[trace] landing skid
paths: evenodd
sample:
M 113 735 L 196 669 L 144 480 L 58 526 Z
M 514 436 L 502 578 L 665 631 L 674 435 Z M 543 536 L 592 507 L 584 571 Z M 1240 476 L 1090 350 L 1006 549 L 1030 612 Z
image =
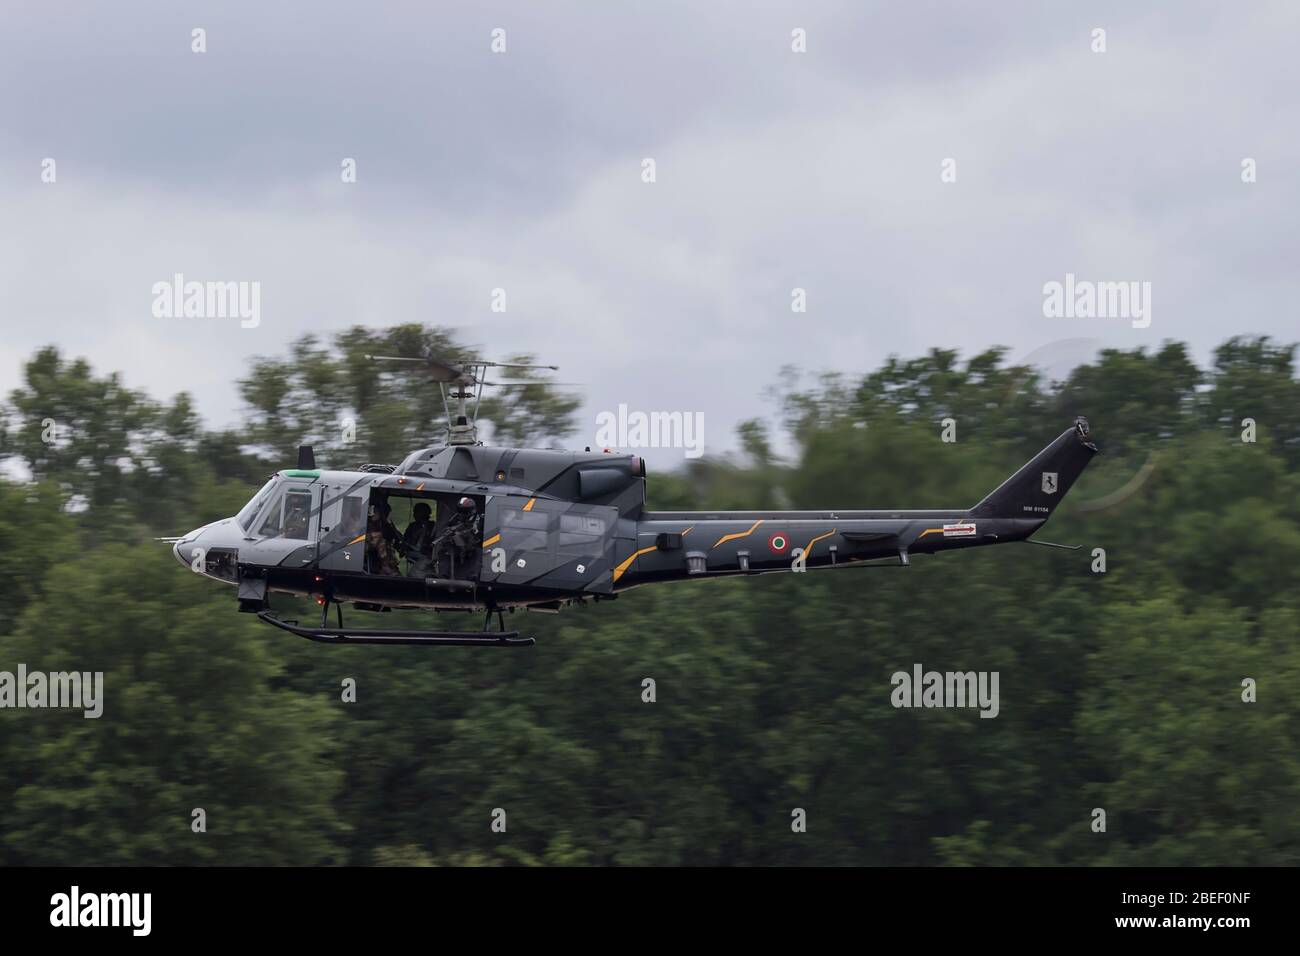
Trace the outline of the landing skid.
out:
M 335 628 L 324 627 L 329 612 L 327 604 L 319 627 L 302 626 L 296 621 L 281 620 L 270 609 L 257 612 L 260 620 L 300 637 L 323 643 L 332 644 L 426 645 L 512 647 L 530 646 L 536 643 L 532 637 L 520 637 L 518 630 L 506 631 L 501 613 L 497 613 L 502 629 L 494 632 L 486 628 L 491 619 L 491 611 L 482 631 L 452 631 L 346 628 L 342 626 L 341 605 L 338 609 L 340 626 Z

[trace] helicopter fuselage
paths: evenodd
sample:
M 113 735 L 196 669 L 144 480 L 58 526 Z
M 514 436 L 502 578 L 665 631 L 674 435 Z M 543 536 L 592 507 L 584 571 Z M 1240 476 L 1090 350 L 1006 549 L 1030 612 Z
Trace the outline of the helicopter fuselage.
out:
M 612 599 L 625 590 L 650 583 L 885 563 L 908 564 L 911 556 L 1024 540 L 1039 528 L 1096 451 L 1082 419 L 981 502 L 970 508 L 927 510 L 843 510 L 748 512 L 652 512 L 645 510 L 645 467 L 637 456 L 459 445 L 436 446 L 413 453 L 402 464 L 345 471 L 298 469 L 279 472 L 239 514 L 192 531 L 174 543 L 175 558 L 196 571 L 237 587 L 241 610 L 264 611 L 273 592 L 313 597 L 322 603 L 351 603 L 363 609 L 501 610 L 519 607 L 552 612 L 567 605 Z M 388 519 L 428 503 L 436 539 L 444 540 L 463 497 L 473 502 L 473 537 L 428 556 L 384 557 L 385 541 L 403 530 Z

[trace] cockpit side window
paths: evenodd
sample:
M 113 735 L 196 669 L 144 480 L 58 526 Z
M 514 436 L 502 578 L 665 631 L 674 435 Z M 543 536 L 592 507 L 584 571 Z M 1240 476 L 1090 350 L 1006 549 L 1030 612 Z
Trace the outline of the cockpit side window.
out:
M 275 502 L 266 515 L 257 533 L 261 536 L 266 537 L 278 536 L 281 530 L 282 500 Z
M 259 512 L 275 492 L 281 482 L 280 476 L 275 476 L 270 479 L 257 494 L 236 516 L 236 520 L 242 530 L 247 534 Z
M 312 492 L 300 490 L 291 490 L 285 495 L 284 512 L 284 537 L 300 540 L 307 540 L 312 500 Z
M 290 488 L 283 497 L 273 501 L 265 511 L 256 535 L 263 537 L 283 537 L 301 540 L 306 540 L 309 535 L 309 526 L 312 507 L 312 492 L 301 488 Z

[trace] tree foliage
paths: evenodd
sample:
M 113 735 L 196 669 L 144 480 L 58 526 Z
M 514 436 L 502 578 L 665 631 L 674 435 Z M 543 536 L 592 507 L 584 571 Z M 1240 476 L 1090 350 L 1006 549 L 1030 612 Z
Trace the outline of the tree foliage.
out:
M 365 354 L 466 356 L 447 331 L 408 325 L 298 341 L 285 356 L 259 360 L 241 386 L 248 413 L 240 428 L 205 432 L 184 395 L 163 404 L 48 348 L 35 355 L 4 408 L 0 452 L 31 480 L 0 482 L 0 669 L 103 671 L 107 698 L 99 721 L 64 710 L 0 710 L 0 863 L 336 863 L 393 865 L 698 864 L 1297 864 L 1300 700 L 1300 401 L 1291 348 L 1265 340 L 1229 340 L 1201 370 L 1181 344 L 1101 353 L 1057 384 L 991 350 L 964 360 L 946 349 L 886 364 L 858 380 L 831 373 L 778 397 L 795 455 L 782 461 L 771 424 L 755 420 L 740 427 L 741 454 L 650 479 L 652 507 L 928 507 L 973 504 L 1078 414 L 1088 415 L 1104 451 L 1063 504 L 1045 537 L 1084 546 L 1073 553 L 1017 545 L 915 560 L 909 569 L 860 569 L 677 584 L 627 593 L 616 603 L 519 621 L 539 642 L 527 651 L 316 646 L 278 634 L 236 613 L 230 591 L 184 572 L 150 535 L 176 533 L 237 510 L 263 476 L 309 441 L 330 461 L 394 460 L 428 440 L 442 401 L 414 369 L 376 367 Z M 969 709 L 895 709 L 889 675 L 918 663 L 928 669 L 998 671 L 1002 706 L 996 720 Z M 558 442 L 568 430 L 573 399 L 533 386 L 492 400 L 495 432 L 515 442 Z M 68 426 L 54 445 L 40 437 L 48 417 Z M 793 809 L 807 812 L 807 833 L 791 831 Z M 943 419 L 957 421 L 957 442 L 942 441 Z M 207 811 L 207 833 L 190 829 L 197 807 Z M 1243 419 L 1255 420 L 1258 441 L 1242 442 Z M 506 811 L 506 833 L 491 830 L 496 808 Z M 342 701 L 343 681 L 355 681 L 357 701 Z M 1256 703 L 1242 702 L 1244 680 L 1255 682 Z M 1092 829 L 1095 809 L 1106 810 L 1106 832 Z M 655 680 L 656 701 L 643 701 L 644 679 Z

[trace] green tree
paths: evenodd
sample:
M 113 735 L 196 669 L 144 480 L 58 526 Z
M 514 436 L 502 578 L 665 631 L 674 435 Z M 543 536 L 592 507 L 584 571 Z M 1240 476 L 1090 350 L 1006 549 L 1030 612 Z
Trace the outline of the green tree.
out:
M 166 550 L 149 544 L 117 544 L 64 558 L 47 571 L 42 595 L 28 605 L 13 632 L 0 636 L 0 661 L 25 663 L 29 671 L 103 672 L 103 713 L 97 720 L 69 710 L 11 710 L 4 712 L 3 845 L 7 862 L 67 865 L 191 863 L 264 864 L 342 862 L 334 847 L 343 825 L 333 804 L 341 777 L 332 732 L 337 712 L 329 687 L 310 694 L 275 686 L 284 668 L 262 627 L 230 612 L 229 595 L 214 593 L 209 582 L 181 570 Z M 207 811 L 207 833 L 191 832 L 192 809 Z

